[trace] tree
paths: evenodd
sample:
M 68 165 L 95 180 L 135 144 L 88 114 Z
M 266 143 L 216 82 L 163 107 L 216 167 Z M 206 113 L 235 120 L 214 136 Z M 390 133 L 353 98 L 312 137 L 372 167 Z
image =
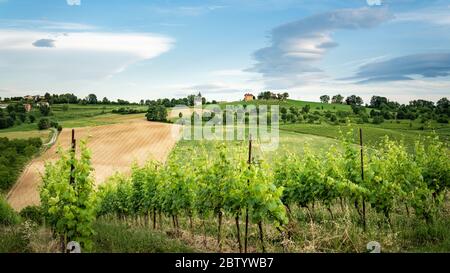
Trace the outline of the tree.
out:
M 110 102 L 108 98 L 106 97 L 104 97 L 102 101 L 103 104 L 110 104 Z
M 30 123 L 34 123 L 36 119 L 37 118 L 33 115 L 29 115 L 29 119 Z
M 282 95 L 283 100 L 287 100 L 289 97 L 289 93 L 286 92 L 285 91 Z
M 47 104 L 40 104 L 39 109 L 42 116 L 49 116 L 51 112 L 51 109 L 49 105 Z
M 168 116 L 167 110 L 163 105 L 159 105 L 153 104 L 154 105 L 150 105 L 146 115 L 148 121 L 155 121 L 166 122 L 167 120 L 167 114 Z
M 51 123 L 49 119 L 47 118 L 41 118 L 38 123 L 38 126 L 39 130 L 45 130 L 50 128 L 51 127 Z
M 46 101 L 50 103 L 51 97 L 51 96 L 48 92 L 46 93 L 45 93 L 44 97 Z
M 311 108 L 309 104 L 307 105 L 306 105 L 302 108 L 302 112 L 306 114 L 308 114 L 309 113 Z
M 364 113 L 366 109 L 365 107 L 356 105 L 357 104 L 352 104 L 351 107 L 354 114 L 359 115 L 360 113 Z
M 383 105 L 388 105 L 388 99 L 386 97 L 374 96 L 371 98 L 370 107 L 377 109 L 381 109 Z
M 87 98 L 86 99 L 89 105 L 90 104 L 97 104 L 97 96 L 94 94 L 89 94 Z
M 188 99 L 188 106 L 194 106 L 195 102 L 195 100 L 196 96 L 194 95 L 189 95 L 187 99 Z
M 327 95 L 324 95 L 320 97 L 321 102 L 327 104 L 329 103 L 330 99 L 331 98 Z
M 437 112 L 441 114 L 446 114 L 448 117 L 450 114 L 450 102 L 447 98 L 443 98 L 438 101 L 436 107 L 437 105 Z
M 333 104 L 342 104 L 344 99 L 345 98 L 341 95 L 340 94 L 333 96 L 332 101 Z
M 281 118 L 284 123 L 286 123 L 287 119 L 287 109 L 284 107 L 283 106 L 280 110 L 281 114 Z
M 347 97 L 346 100 L 346 104 L 349 105 L 356 105 L 361 106 L 363 103 L 363 101 L 361 97 L 354 95 Z

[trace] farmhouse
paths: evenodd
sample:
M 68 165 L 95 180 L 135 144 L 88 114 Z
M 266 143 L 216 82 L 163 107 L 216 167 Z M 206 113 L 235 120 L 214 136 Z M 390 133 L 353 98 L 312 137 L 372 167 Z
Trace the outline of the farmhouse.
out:
M 248 93 L 244 95 L 244 101 L 248 102 L 251 101 L 255 100 L 255 96 L 253 94 L 249 93 Z

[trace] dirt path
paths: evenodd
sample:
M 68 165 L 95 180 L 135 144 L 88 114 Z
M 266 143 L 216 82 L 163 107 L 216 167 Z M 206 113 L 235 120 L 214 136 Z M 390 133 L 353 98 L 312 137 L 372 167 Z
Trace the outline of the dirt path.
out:
M 174 125 L 158 123 L 152 123 L 142 119 L 129 120 L 125 123 L 93 127 L 89 127 L 76 129 L 76 135 L 77 141 L 84 139 L 88 139 L 87 146 L 91 149 L 92 155 L 92 162 L 94 169 L 94 174 L 97 185 L 116 172 L 128 173 L 133 162 L 141 164 L 145 163 L 149 159 L 164 161 L 167 157 L 177 141 L 172 135 L 172 130 Z M 8 201 L 14 209 L 19 211 L 29 205 L 38 205 L 40 201 L 38 191 L 41 180 L 40 176 L 44 170 L 45 161 L 55 161 L 58 157 L 57 153 L 58 146 L 67 149 L 70 147 L 71 137 L 71 130 L 65 129 L 61 133 L 55 145 L 48 150 L 40 157 L 35 159 L 28 165 L 19 178 L 16 184 L 7 196 Z

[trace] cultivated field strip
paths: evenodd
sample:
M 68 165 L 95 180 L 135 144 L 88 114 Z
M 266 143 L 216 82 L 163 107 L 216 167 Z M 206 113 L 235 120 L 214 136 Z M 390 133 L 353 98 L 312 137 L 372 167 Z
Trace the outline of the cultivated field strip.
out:
M 141 165 L 150 159 L 161 161 L 165 160 L 176 143 L 177 139 L 172 137 L 172 129 L 174 125 L 148 122 L 142 119 L 130 120 L 125 123 L 93 127 L 88 127 L 76 129 L 76 138 L 79 144 L 81 140 L 87 140 L 87 145 L 92 153 L 92 162 L 94 169 L 94 174 L 97 185 L 103 182 L 107 178 L 117 172 L 128 173 L 133 162 L 136 162 Z M 8 201 L 14 209 L 20 210 L 30 205 L 35 205 L 39 204 L 39 186 L 41 182 L 40 174 L 44 172 L 45 161 L 53 161 L 58 158 L 57 151 L 59 147 L 66 149 L 70 148 L 71 138 L 71 129 L 65 129 L 60 135 L 56 144 L 39 158 L 33 160 L 25 169 L 19 178 L 16 184 L 8 195 Z

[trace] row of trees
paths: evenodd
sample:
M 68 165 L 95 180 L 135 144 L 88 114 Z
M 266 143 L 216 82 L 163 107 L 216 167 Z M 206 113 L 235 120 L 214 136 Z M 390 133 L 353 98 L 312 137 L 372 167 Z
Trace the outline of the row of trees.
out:
M 330 96 L 326 95 L 321 96 L 320 99 L 321 102 L 326 104 L 330 103 L 330 99 L 332 104 L 343 104 L 345 99 L 345 103 L 348 105 L 356 105 L 360 106 L 364 103 L 362 98 L 358 96 L 354 95 L 352 95 L 346 98 L 345 98 L 341 95 L 339 94 L 330 98 Z
M 448 123 L 450 115 L 450 101 L 446 98 L 442 98 L 436 103 L 424 100 L 416 100 L 412 101 L 407 105 L 392 101 L 389 101 L 386 97 L 376 96 L 372 96 L 369 106 L 366 103 L 365 107 L 372 108 L 370 115 L 373 118 L 377 118 L 378 122 L 382 119 L 405 119 L 414 120 L 421 118 L 423 122 L 430 120 L 435 120 L 441 123 Z M 354 95 L 345 98 L 345 104 L 352 106 L 353 113 L 358 115 L 366 111 L 363 105 L 364 103 L 361 97 Z M 344 101 L 344 97 L 340 95 L 335 95 L 331 100 L 332 103 L 337 104 L 342 104 Z M 327 95 L 322 95 L 320 99 L 322 103 L 329 103 L 331 98 Z
M 22 97 L 5 98 L 5 102 L 12 102 L 35 103 L 44 101 L 50 104 L 89 104 L 120 105 L 124 105 L 137 104 L 135 103 L 131 103 L 126 100 L 118 99 L 117 101 L 113 101 L 105 97 L 102 99 L 98 98 L 96 94 L 90 94 L 84 98 L 79 98 L 75 95 L 70 93 L 64 94 L 53 94 L 47 93 L 41 97 L 35 97 L 35 99 L 31 101 L 28 101 Z M 140 100 L 139 105 L 149 105 L 156 104 L 163 105 L 166 107 L 174 107 L 177 105 L 181 105 L 194 106 L 194 103 L 197 98 L 200 98 L 204 104 L 216 104 L 216 101 L 208 102 L 204 96 L 203 98 L 200 92 L 199 94 L 195 95 L 190 95 L 184 98 L 167 98 L 155 100 Z
M 286 92 L 282 93 L 274 93 L 270 91 L 266 91 L 261 93 L 257 95 L 258 100 L 287 100 L 289 97 L 289 93 Z
M 196 94 L 198 95 L 193 94 L 188 96 L 184 98 L 173 98 L 171 99 L 167 98 L 155 100 L 141 100 L 140 103 L 142 105 L 148 105 L 150 106 L 161 105 L 165 107 L 170 108 L 181 105 L 186 106 L 191 106 L 189 107 L 195 106 L 196 102 L 196 101 L 201 102 L 202 105 L 217 104 L 217 101 L 213 100 L 211 102 L 206 99 L 201 93 Z

